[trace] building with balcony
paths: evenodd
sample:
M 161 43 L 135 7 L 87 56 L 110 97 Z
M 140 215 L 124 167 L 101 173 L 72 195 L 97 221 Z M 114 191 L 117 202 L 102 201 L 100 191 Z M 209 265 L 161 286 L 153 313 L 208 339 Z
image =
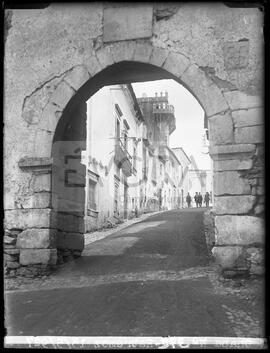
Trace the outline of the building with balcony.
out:
M 142 165 L 143 141 L 143 131 L 144 121 L 134 93 L 131 85 L 122 85 L 106 86 L 101 89 L 87 101 L 87 150 L 85 156 L 85 163 L 87 167 L 86 194 L 85 217 L 86 232 L 88 232 L 105 226 L 109 223 L 116 223 L 126 218 L 132 217 L 138 212 L 140 199 L 140 192 L 139 183 L 143 176 Z

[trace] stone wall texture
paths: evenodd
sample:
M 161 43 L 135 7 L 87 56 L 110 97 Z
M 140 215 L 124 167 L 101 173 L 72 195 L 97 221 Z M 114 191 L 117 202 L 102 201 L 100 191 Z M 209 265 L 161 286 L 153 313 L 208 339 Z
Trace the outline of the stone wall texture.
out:
M 14 9 L 6 11 L 5 22 L 4 97 L 4 206 L 6 211 L 5 220 L 5 263 L 11 272 L 23 266 L 22 274 L 31 266 L 36 269 L 56 262 L 55 230 L 51 214 L 51 153 L 54 134 L 66 105 L 73 99 L 84 84 L 94 79 L 95 75 L 114 64 L 129 61 L 150 64 L 163 69 L 186 87 L 199 101 L 209 119 L 210 139 L 210 154 L 214 161 L 214 186 L 216 222 L 216 244 L 212 252 L 223 268 L 245 268 L 252 273 L 260 272 L 258 261 L 262 258 L 263 241 L 264 189 L 263 82 L 263 13 L 257 8 L 237 8 L 218 3 L 128 4 L 95 2 L 76 4 L 51 4 L 39 9 Z M 79 256 L 82 244 L 80 237 L 75 241 L 77 249 L 58 249 L 58 253 Z M 249 217 L 249 229 L 239 229 L 240 217 Z M 73 231 L 75 238 L 77 229 L 70 229 L 64 228 L 59 231 Z M 230 235 L 224 233 L 229 225 Z

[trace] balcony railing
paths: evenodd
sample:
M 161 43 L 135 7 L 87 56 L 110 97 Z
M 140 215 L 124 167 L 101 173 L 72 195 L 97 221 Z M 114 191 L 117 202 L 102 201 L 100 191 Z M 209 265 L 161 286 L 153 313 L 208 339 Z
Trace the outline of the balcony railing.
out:
M 154 115 L 156 113 L 169 113 L 174 114 L 174 109 L 173 105 L 166 104 L 160 103 L 156 103 L 154 104 L 153 105 L 153 111 Z
M 132 158 L 130 154 L 128 152 L 126 148 L 120 139 L 119 139 L 116 144 L 115 147 L 115 162 L 122 170 L 125 176 L 127 177 L 131 176 L 133 171 L 132 164 Z

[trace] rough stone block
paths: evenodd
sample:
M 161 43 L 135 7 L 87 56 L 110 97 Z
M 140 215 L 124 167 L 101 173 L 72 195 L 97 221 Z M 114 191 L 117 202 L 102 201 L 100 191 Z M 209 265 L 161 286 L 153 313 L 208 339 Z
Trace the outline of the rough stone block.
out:
M 11 255 L 18 255 L 20 253 L 20 249 L 14 249 L 16 248 L 12 249 L 4 249 L 4 253 Z
M 215 197 L 214 200 L 214 208 L 213 212 L 218 215 L 227 214 L 245 214 L 249 212 L 252 208 L 257 198 L 251 195 L 244 195 L 242 196 L 229 196 Z
M 246 194 L 250 194 L 251 192 L 250 186 L 247 179 L 243 178 L 241 178 L 238 172 L 234 171 L 226 171 L 222 172 L 214 172 L 214 179 L 213 177 L 214 185 L 214 192 L 216 196 L 221 195 L 237 195 Z
M 225 111 L 229 108 L 227 103 L 222 94 L 220 89 L 206 76 L 207 75 L 194 64 L 187 69 L 181 77 L 181 80 L 186 86 L 194 95 L 205 110 L 207 116 L 209 117 Z
M 153 12 L 151 4 L 133 4 L 129 6 L 123 3 L 121 6 L 113 7 L 104 7 L 104 17 L 103 38 L 104 42 L 120 41 L 128 39 L 134 39 L 152 37 L 152 22 Z
M 255 153 L 256 145 L 254 144 L 231 144 L 233 145 L 214 146 L 210 146 L 209 153 L 212 158 L 216 160 L 220 159 L 224 157 L 226 159 L 234 159 L 237 157 L 234 155 L 238 154 L 237 158 L 241 157 L 239 155 L 242 155 L 247 156 L 252 155 Z
M 149 61 L 150 64 L 160 67 L 163 65 L 167 57 L 168 57 L 169 51 L 165 49 L 161 48 L 154 47 L 150 58 Z
M 31 189 L 35 192 L 43 192 L 45 191 L 50 192 L 51 190 L 51 177 L 52 177 L 51 173 L 47 173 L 45 174 L 35 174 L 33 180 L 31 187 Z
M 77 90 L 86 82 L 87 82 L 90 77 L 90 76 L 85 66 L 80 65 L 73 68 L 64 78 L 64 80 L 70 84 L 75 90 Z
M 152 45 L 149 43 L 137 43 L 136 46 L 133 60 L 140 62 L 144 62 L 147 63 L 149 62 L 152 51 Z
M 8 268 L 12 269 L 16 269 L 21 266 L 20 265 L 18 262 L 14 261 L 7 261 L 5 264 Z
M 5 235 L 4 238 L 4 243 L 7 244 L 15 244 L 16 242 L 16 238 Z
M 238 260 L 242 255 L 243 251 L 242 247 L 238 246 L 215 246 L 212 250 L 213 255 L 217 263 L 224 269 L 226 269 L 235 268 Z
M 224 95 L 228 104 L 232 110 L 243 109 L 247 109 L 259 107 L 263 107 L 263 104 L 262 97 L 258 96 L 250 96 L 244 93 L 245 92 L 235 91 L 227 91 L 229 92 L 224 92 Z
M 129 61 L 133 59 L 136 43 L 135 41 L 125 41 L 123 42 L 115 43 L 111 48 L 111 52 L 115 63 L 123 61 Z
M 110 51 L 110 47 L 102 47 L 102 48 L 97 50 L 96 53 L 97 58 L 102 68 L 103 69 L 113 64 L 114 62 L 113 56 L 112 55 Z
M 65 81 L 62 81 L 58 86 L 55 91 L 50 100 L 53 103 L 57 104 L 58 107 L 62 110 L 63 110 L 69 101 L 75 93 L 75 90 L 70 87 Z
M 263 143 L 264 141 L 264 129 L 262 125 L 255 125 L 257 126 L 236 128 L 235 131 L 235 142 L 238 143 Z
M 57 237 L 57 249 L 70 249 L 83 250 L 84 248 L 84 235 L 80 233 L 74 233 L 62 232 L 58 232 Z
M 64 232 L 73 232 L 84 233 L 85 228 L 84 223 L 84 218 L 82 217 L 78 217 L 74 215 L 70 214 L 57 213 L 53 213 L 51 227 L 54 228 L 61 230 Z
M 252 163 L 253 163 L 251 159 L 244 160 L 234 159 L 231 159 L 227 160 L 214 160 L 213 165 L 214 172 L 215 171 L 229 171 L 244 170 L 248 170 L 252 168 Z
M 5 264 L 7 261 L 11 261 L 12 262 L 17 260 L 16 257 L 8 254 L 4 254 L 4 260 Z
M 220 145 L 225 144 L 232 143 L 234 139 L 233 132 L 233 126 L 232 119 L 229 113 L 225 113 L 227 114 L 221 115 L 221 114 L 213 116 L 208 120 L 209 124 L 210 138 L 210 144 L 215 145 Z
M 17 245 L 17 248 L 26 248 L 24 249 L 31 248 L 39 248 L 43 249 L 55 247 L 56 239 L 56 235 L 57 231 L 54 229 L 27 229 L 18 235 L 16 247 Z
M 5 210 L 5 227 L 9 229 L 15 228 L 19 229 L 36 228 L 50 228 L 50 219 L 51 209 L 18 209 L 14 210 Z
M 21 249 L 20 254 L 20 264 L 23 265 L 41 264 L 50 265 L 55 265 L 57 260 L 57 250 L 55 249 Z
M 243 127 L 257 125 L 262 125 L 263 123 L 263 109 L 261 108 L 253 108 L 255 109 L 243 110 L 233 111 L 232 114 L 233 121 L 235 127 Z
M 90 57 L 87 62 L 87 68 L 91 75 L 92 76 L 96 75 L 96 74 L 102 70 L 102 67 L 96 57 L 94 55 Z
M 250 270 L 249 271 L 251 275 L 258 275 L 258 276 L 266 274 L 265 273 L 265 266 L 257 265 L 253 265 L 253 263 L 250 267 Z
M 264 243 L 264 220 L 258 217 L 250 216 L 245 216 L 227 215 L 223 216 L 215 216 L 216 236 L 216 245 L 247 245 L 256 243 L 260 244 Z
M 177 77 L 181 77 L 190 64 L 190 62 L 188 58 L 181 54 L 180 53 L 170 52 L 164 64 L 163 63 L 163 68 L 169 72 Z
M 31 208 L 47 208 L 51 207 L 51 193 L 47 192 L 44 192 L 40 193 L 34 193 L 31 197 Z
M 251 263 L 258 265 L 263 265 L 264 263 L 264 249 L 260 248 L 252 247 L 246 250 L 249 256 L 248 259 Z

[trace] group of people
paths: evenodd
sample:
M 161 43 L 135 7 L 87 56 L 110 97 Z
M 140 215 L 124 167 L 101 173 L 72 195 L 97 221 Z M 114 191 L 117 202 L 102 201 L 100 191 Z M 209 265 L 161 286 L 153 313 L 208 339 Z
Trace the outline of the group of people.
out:
M 204 202 L 207 208 L 208 206 L 209 208 L 210 196 L 209 192 L 206 192 L 205 196 L 203 197 L 200 192 L 196 192 L 194 198 L 196 205 L 196 207 L 202 207 L 203 200 L 204 199 Z M 189 193 L 189 191 L 187 196 L 186 197 L 186 201 L 188 206 L 190 208 L 192 199 Z

